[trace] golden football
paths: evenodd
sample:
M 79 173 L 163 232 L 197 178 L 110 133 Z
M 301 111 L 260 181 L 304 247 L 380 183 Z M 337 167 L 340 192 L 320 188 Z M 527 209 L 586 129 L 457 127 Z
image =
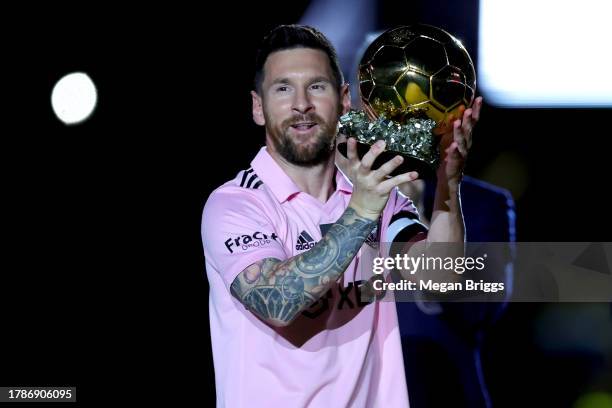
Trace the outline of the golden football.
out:
M 398 123 L 405 123 L 407 119 L 414 117 L 426 117 L 435 121 L 437 126 L 433 133 L 443 132 L 452 126 L 452 121 L 460 117 L 464 109 L 470 106 L 474 99 L 476 84 L 476 77 L 473 63 L 467 51 L 458 39 L 442 29 L 432 26 L 420 24 L 395 28 L 385 32 L 374 41 L 366 50 L 359 66 L 360 93 L 365 110 L 372 120 L 382 115 Z

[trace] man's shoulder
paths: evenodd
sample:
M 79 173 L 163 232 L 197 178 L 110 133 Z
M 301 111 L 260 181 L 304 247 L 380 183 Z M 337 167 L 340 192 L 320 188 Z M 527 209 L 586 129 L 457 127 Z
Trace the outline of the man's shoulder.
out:
M 253 168 L 249 168 L 239 171 L 235 177 L 213 190 L 206 201 L 204 208 L 204 214 L 211 216 L 217 215 L 221 212 L 229 211 L 232 212 L 249 211 L 254 207 L 260 207 L 270 201 L 270 196 L 265 185 L 255 172 Z
M 239 171 L 235 177 L 215 189 L 209 196 L 208 201 L 220 197 L 227 198 L 227 196 L 254 196 L 252 197 L 262 196 L 264 191 L 264 183 L 257 175 L 252 167 Z
M 506 202 L 510 205 L 512 205 L 513 201 L 511 193 L 506 189 L 492 184 L 479 179 L 467 176 L 464 176 L 461 187 L 462 193 L 466 193 L 465 195 L 469 198 L 474 198 L 478 201 L 482 201 L 483 197 L 492 200 L 497 200 L 502 203 Z
M 505 242 L 515 240 L 515 205 L 511 194 L 508 190 L 481 180 L 465 176 L 461 185 L 461 193 L 462 207 L 465 221 L 467 240 L 474 242 Z

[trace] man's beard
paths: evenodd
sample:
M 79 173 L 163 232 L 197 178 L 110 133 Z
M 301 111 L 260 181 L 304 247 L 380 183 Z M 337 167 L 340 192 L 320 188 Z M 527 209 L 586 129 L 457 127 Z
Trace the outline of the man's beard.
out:
M 276 151 L 286 160 L 290 163 L 301 166 L 311 167 L 326 162 L 335 152 L 336 129 L 326 122 L 319 116 L 313 113 L 302 115 L 297 115 L 285 120 L 278 126 L 272 125 L 267 130 L 270 135 Z M 309 122 L 316 123 L 319 128 L 317 133 L 311 137 L 315 138 L 314 143 L 309 143 L 308 146 L 303 146 L 295 142 L 289 133 L 292 125 L 301 122 Z M 267 117 L 266 123 L 271 123 Z

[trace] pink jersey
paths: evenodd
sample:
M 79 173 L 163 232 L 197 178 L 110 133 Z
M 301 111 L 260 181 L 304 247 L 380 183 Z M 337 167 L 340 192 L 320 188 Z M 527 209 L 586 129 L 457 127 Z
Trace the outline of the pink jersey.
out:
M 263 147 L 247 169 L 214 191 L 205 205 L 202 223 L 202 233 L 210 291 L 209 301 L 210 323 L 218 407 L 383 407 L 396 408 L 409 406 L 395 303 L 391 302 L 363 303 L 358 295 L 359 287 L 363 282 L 359 265 L 363 250 L 359 252 L 336 286 L 286 328 L 274 328 L 264 323 L 232 296 L 229 288 L 235 277 L 249 265 L 268 257 L 284 260 L 308 250 L 320 239 L 328 226 L 339 219 L 348 205 L 353 187 L 340 171 L 336 171 L 336 190 L 325 204 L 300 190 Z M 417 212 L 411 201 L 393 191 L 384 211 L 379 231 L 372 236 L 384 236 L 391 217 L 401 211 Z

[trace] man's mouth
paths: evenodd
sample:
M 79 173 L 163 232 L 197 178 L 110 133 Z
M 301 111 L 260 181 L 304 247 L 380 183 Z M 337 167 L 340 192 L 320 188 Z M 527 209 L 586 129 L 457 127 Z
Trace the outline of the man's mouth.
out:
M 299 131 L 306 131 L 317 125 L 317 123 L 315 122 L 301 122 L 299 123 L 298 123 L 291 125 L 291 127 Z

